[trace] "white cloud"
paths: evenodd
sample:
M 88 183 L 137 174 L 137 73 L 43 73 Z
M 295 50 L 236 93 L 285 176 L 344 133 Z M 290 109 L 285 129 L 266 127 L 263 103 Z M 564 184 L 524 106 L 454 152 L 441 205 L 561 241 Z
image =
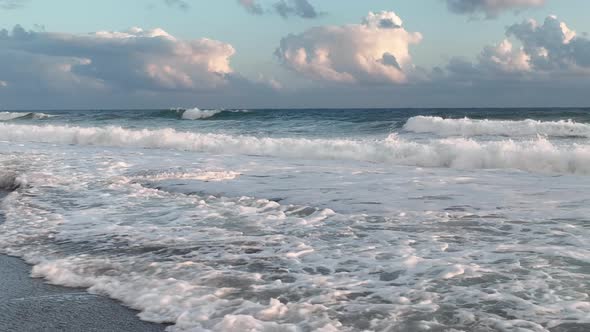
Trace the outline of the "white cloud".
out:
M 312 28 L 300 34 L 287 36 L 281 40 L 281 44 L 276 53 L 282 64 L 296 72 L 313 79 L 336 82 L 349 83 L 402 83 L 408 80 L 408 72 L 414 69 L 409 51 L 409 46 L 420 42 L 422 38 L 421 34 L 409 32 L 404 29 L 402 20 L 393 12 L 381 12 L 379 13 L 370 13 L 364 20 L 362 24 L 355 24 L 339 26 L 328 26 Z
M 544 6 L 545 0 L 445 0 L 450 11 L 460 14 L 465 14 L 474 15 L 483 14 L 488 18 L 492 18 L 505 11 L 516 11 L 534 7 Z
M 0 30 L 0 70 L 3 74 L 10 73 L 14 76 L 7 79 L 23 80 L 18 68 L 38 71 L 41 78 L 43 73 L 58 75 L 50 79 L 52 84 L 57 84 L 75 81 L 84 81 L 91 85 L 132 90 L 156 90 L 165 89 L 188 90 L 211 89 L 226 84 L 226 76 L 232 73 L 230 57 L 236 52 L 231 45 L 211 39 L 179 40 L 162 29 L 144 30 L 136 27 L 124 32 L 104 31 L 83 35 L 26 31 L 17 25 L 12 31 Z
M 0 80 L 0 87 L 6 87 L 8 86 L 8 82 Z

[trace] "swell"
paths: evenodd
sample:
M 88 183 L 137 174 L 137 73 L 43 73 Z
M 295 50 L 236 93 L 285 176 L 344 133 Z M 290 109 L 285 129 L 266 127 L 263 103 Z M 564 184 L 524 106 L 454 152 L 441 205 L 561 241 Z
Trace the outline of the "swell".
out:
M 37 120 L 42 119 L 46 119 L 54 116 L 49 114 L 34 112 L 0 112 L 0 121 L 9 121 L 19 119 L 33 119 Z
M 118 127 L 86 127 L 21 125 L 2 123 L 0 127 L 0 140 L 16 142 L 37 142 L 63 144 L 162 149 L 169 149 L 224 154 L 236 154 L 259 155 L 304 159 L 350 160 L 423 167 L 440 167 L 466 169 L 517 169 L 526 171 L 570 174 L 590 174 L 590 145 L 573 144 L 567 147 L 558 146 L 543 138 L 527 141 L 515 141 L 509 140 L 483 143 L 463 138 L 431 140 L 425 143 L 406 141 L 392 134 L 385 140 L 312 139 L 296 138 L 261 138 L 249 136 L 237 136 L 180 132 L 173 129 L 144 130 L 131 130 Z
M 447 137 L 460 136 L 464 137 L 485 136 L 504 136 L 508 137 L 515 136 L 531 136 L 540 135 L 556 137 L 581 137 L 590 138 L 590 124 L 580 123 L 570 120 L 548 121 L 541 121 L 529 119 L 516 121 L 498 120 L 477 120 L 468 118 L 456 119 L 447 119 L 435 116 L 417 116 L 409 119 L 404 126 L 403 129 L 410 132 L 419 133 L 431 133 L 441 137 Z

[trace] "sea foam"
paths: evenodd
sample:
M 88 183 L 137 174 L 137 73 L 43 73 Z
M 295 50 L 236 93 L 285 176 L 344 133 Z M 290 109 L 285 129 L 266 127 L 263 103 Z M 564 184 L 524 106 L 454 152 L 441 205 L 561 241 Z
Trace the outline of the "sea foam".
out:
M 432 133 L 442 137 L 461 136 L 465 137 L 484 136 L 505 136 L 509 137 L 514 136 L 530 136 L 541 135 L 557 137 L 590 137 L 590 124 L 581 123 L 577 123 L 571 120 L 549 121 L 545 122 L 530 119 L 517 121 L 497 120 L 476 120 L 468 118 L 456 119 L 446 119 L 441 117 L 425 116 L 417 116 L 409 119 L 403 127 L 406 131 L 417 133 Z
M 173 129 L 144 130 L 131 130 L 119 127 L 95 127 L 45 126 L 0 124 L 0 140 L 19 142 L 38 142 L 64 144 L 163 149 L 170 149 L 221 154 L 237 154 L 260 155 L 302 159 L 350 160 L 423 167 L 440 167 L 466 169 L 516 169 L 533 172 L 590 174 L 590 145 L 573 144 L 568 147 L 561 147 L 544 138 L 525 141 L 508 140 L 491 142 L 480 142 L 466 138 L 438 139 L 423 143 L 403 140 L 394 134 L 383 140 L 310 139 L 296 138 L 276 138 L 180 132 Z

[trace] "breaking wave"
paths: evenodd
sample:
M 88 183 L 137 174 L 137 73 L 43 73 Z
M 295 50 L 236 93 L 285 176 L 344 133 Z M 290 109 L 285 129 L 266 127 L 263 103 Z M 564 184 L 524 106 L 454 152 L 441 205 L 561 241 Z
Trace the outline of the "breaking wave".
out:
M 171 109 L 170 111 L 183 120 L 201 120 L 210 119 L 219 115 L 226 114 L 249 113 L 249 111 L 245 110 L 202 110 L 198 108 L 191 108 L 189 109 Z M 166 112 L 163 116 L 170 116 Z
M 201 110 L 197 108 L 192 108 L 194 109 L 188 109 L 184 111 L 183 112 L 181 116 L 182 119 L 187 120 L 194 120 L 205 119 L 210 118 L 222 112 L 221 110 Z
M 393 134 L 384 140 L 309 139 L 297 138 L 260 138 L 249 136 L 237 136 L 180 132 L 173 129 L 147 130 L 131 130 L 118 127 L 88 127 L 16 125 L 17 124 L 0 124 L 0 140 L 22 142 L 30 141 L 47 143 L 164 149 L 171 149 L 211 153 L 260 155 L 304 159 L 352 160 L 422 167 L 439 167 L 469 169 L 516 169 L 535 172 L 590 174 L 590 145 L 573 144 L 568 147 L 558 146 L 543 138 L 527 141 L 515 141 L 509 140 L 484 143 L 462 138 L 432 140 L 426 143 L 421 143 L 403 140 Z
M 590 124 L 581 123 L 577 123 L 571 120 L 549 121 L 545 122 L 531 119 L 517 121 L 489 120 L 476 120 L 468 118 L 458 119 L 446 119 L 441 117 L 425 116 L 417 116 L 409 119 L 403 128 L 406 131 L 417 133 L 432 133 L 442 137 L 462 136 L 466 137 L 494 135 L 501 136 L 530 136 L 541 135 L 557 137 L 590 137 Z
M 52 117 L 54 117 L 54 115 L 44 114 L 46 113 L 28 112 L 0 112 L 0 121 L 8 121 L 18 119 L 46 119 Z

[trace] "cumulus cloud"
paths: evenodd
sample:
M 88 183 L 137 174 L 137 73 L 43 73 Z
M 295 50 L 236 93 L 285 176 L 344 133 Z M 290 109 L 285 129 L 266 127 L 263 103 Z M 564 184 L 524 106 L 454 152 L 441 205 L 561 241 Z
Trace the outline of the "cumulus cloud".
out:
M 293 16 L 309 19 L 317 18 L 320 14 L 308 0 L 280 0 L 275 2 L 272 6 L 274 12 L 285 18 Z M 268 11 L 256 0 L 238 0 L 238 3 L 247 10 L 250 14 L 261 15 Z
M 132 90 L 159 90 L 164 89 L 187 90 L 210 89 L 225 84 L 227 75 L 233 73 L 229 61 L 235 51 L 231 45 L 211 39 L 180 40 L 161 29 L 144 30 L 136 27 L 124 32 L 102 31 L 83 35 L 27 31 L 19 26 L 15 26 L 12 31 L 0 30 L 0 73 L 13 76 L 1 78 L 10 82 L 21 80 L 19 72 L 22 68 L 52 77 L 52 84 L 83 81 L 92 85 Z
M 482 14 L 488 18 L 492 18 L 505 11 L 517 11 L 533 7 L 538 7 L 544 5 L 545 0 L 445 0 L 449 9 L 453 12 L 459 14 L 477 15 Z
M 548 16 L 542 24 L 534 20 L 530 20 L 507 27 L 506 36 L 515 39 L 517 46 L 507 38 L 496 45 L 485 47 L 474 64 L 460 59 L 453 59 L 447 68 L 452 72 L 463 78 L 467 77 L 466 73 L 471 73 L 474 78 L 486 78 L 502 76 L 504 78 L 513 77 L 511 78 L 524 77 L 537 81 L 549 79 L 555 80 L 560 76 L 588 76 L 590 72 L 590 39 L 580 36 L 565 23 L 554 16 Z
M 507 34 L 516 38 L 522 43 L 524 52 L 530 57 L 530 65 L 540 70 L 544 70 L 567 69 L 575 71 L 579 71 L 590 68 L 590 40 L 586 37 L 580 36 L 564 22 L 559 20 L 556 16 L 550 16 L 541 24 L 534 20 L 529 20 L 522 23 L 513 25 L 508 28 Z
M 413 69 L 412 60 L 409 51 L 409 46 L 420 42 L 422 38 L 420 33 L 409 32 L 404 29 L 402 20 L 393 12 L 383 12 L 377 13 L 370 13 L 361 24 L 354 24 L 339 26 L 332 26 L 316 27 L 299 34 L 292 34 L 282 39 L 279 47 L 275 53 L 283 65 L 292 70 L 313 79 L 335 82 L 348 83 L 402 83 L 407 81 L 409 71 Z
M 498 71 L 506 73 L 523 72 L 531 71 L 530 56 L 521 48 L 516 47 L 508 40 L 506 39 L 496 45 L 492 46 L 486 46 L 479 57 L 480 66 L 494 71 Z

